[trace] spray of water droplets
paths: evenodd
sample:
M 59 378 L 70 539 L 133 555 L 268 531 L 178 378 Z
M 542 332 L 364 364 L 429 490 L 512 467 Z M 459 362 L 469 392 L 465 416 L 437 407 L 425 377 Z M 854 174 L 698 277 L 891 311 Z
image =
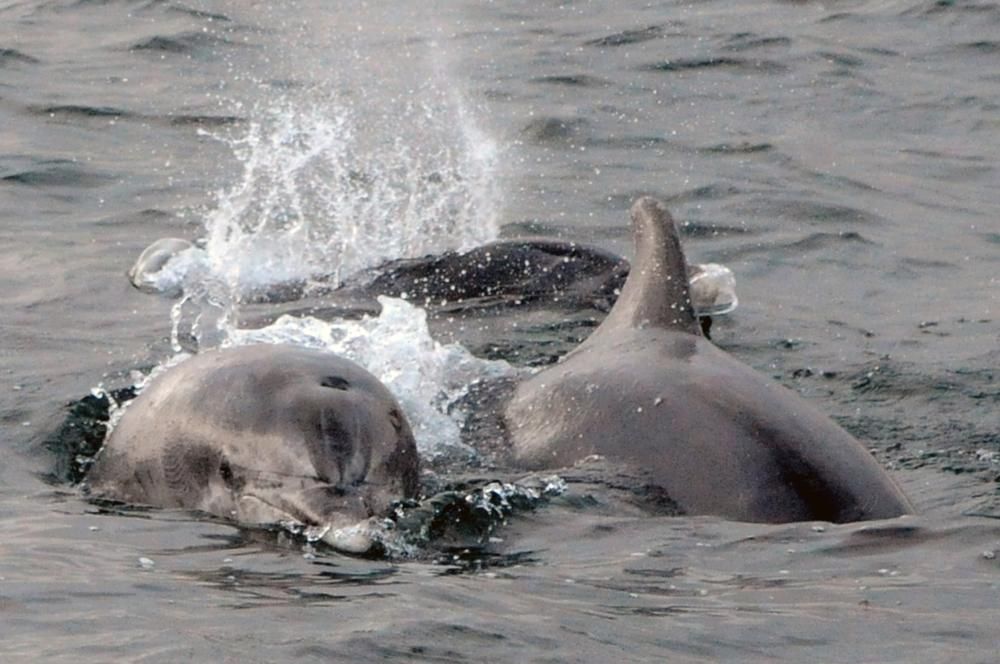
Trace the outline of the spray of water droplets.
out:
M 251 343 L 286 343 L 329 350 L 357 361 L 384 382 L 401 402 L 425 456 L 460 449 L 460 424 L 447 410 L 473 380 L 511 371 L 507 364 L 476 359 L 459 345 L 439 345 L 430 336 L 423 311 L 404 302 L 382 298 L 382 315 L 360 321 L 326 321 L 286 316 L 260 330 L 240 330 L 232 322 L 232 313 L 247 296 L 291 283 L 308 284 L 313 279 L 335 284 L 353 272 L 393 259 L 476 246 L 497 236 L 496 145 L 477 126 L 458 94 L 429 92 L 420 97 L 393 104 L 383 112 L 363 112 L 328 98 L 322 103 L 284 100 L 258 109 L 238 137 L 216 136 L 230 145 L 242 169 L 239 179 L 218 195 L 217 206 L 206 215 L 204 248 L 194 248 L 170 261 L 157 277 L 184 293 L 173 309 L 173 347 L 202 349 Z
M 391 259 L 470 247 L 495 238 L 497 232 L 496 145 L 478 128 L 460 99 L 406 101 L 385 112 L 361 112 L 328 99 L 324 104 L 279 103 L 256 111 L 244 135 L 228 140 L 244 169 L 238 181 L 218 196 L 218 205 L 206 218 L 206 253 L 211 272 L 235 294 L 282 282 L 306 281 L 317 276 L 338 278 Z

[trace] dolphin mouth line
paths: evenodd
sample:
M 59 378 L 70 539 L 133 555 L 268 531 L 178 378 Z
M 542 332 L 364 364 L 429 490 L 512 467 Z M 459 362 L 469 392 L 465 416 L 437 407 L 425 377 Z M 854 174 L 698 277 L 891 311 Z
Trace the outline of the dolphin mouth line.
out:
M 238 502 L 248 499 L 254 500 L 270 508 L 277 514 L 285 517 L 285 519 L 279 519 L 272 521 L 279 524 L 283 521 L 288 521 L 307 526 L 316 526 L 320 525 L 306 515 L 301 510 L 281 499 L 277 500 L 252 492 L 244 492 L 239 495 Z M 261 521 L 262 524 L 268 521 Z
M 357 519 L 362 520 L 376 515 L 367 497 L 359 493 L 348 492 L 338 486 L 322 483 L 291 495 L 299 497 L 304 504 L 294 498 L 290 499 L 280 494 L 264 495 L 255 491 L 243 491 L 238 493 L 238 502 L 245 499 L 252 499 L 272 509 L 275 513 L 285 516 L 289 520 L 307 526 L 321 527 L 325 526 L 336 527 L 340 524 L 350 521 L 355 517 L 349 515 L 357 512 L 357 507 L 361 507 L 361 513 L 357 515 Z M 318 490 L 334 490 L 336 498 L 343 498 L 343 504 L 332 506 L 336 509 L 328 513 L 315 511 L 309 507 L 307 492 Z M 352 498 L 358 501 L 359 505 L 347 505 Z M 338 519 L 338 515 L 348 517 Z M 350 509 L 341 511 L 345 507 Z
M 227 464 L 232 468 L 237 469 L 251 475 L 259 477 L 264 476 L 275 476 L 285 478 L 290 478 L 313 481 L 319 484 L 328 486 L 339 491 L 343 491 L 343 489 L 330 483 L 327 479 L 316 475 L 310 475 L 291 473 L 287 473 L 271 470 L 265 470 L 230 462 Z
M 252 493 L 244 493 L 240 498 L 256 500 L 270 508 L 277 518 L 268 520 L 297 535 L 304 535 L 310 543 L 323 542 L 339 551 L 359 555 L 369 552 L 376 543 L 377 539 L 373 532 L 372 520 L 373 514 L 365 498 L 360 496 L 366 515 L 355 518 L 327 519 L 316 519 L 301 508 L 280 497 L 277 501 Z

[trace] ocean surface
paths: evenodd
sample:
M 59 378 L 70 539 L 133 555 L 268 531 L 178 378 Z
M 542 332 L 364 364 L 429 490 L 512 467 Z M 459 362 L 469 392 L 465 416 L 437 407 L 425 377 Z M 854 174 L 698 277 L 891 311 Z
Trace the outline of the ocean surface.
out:
M 695 1 L 200 2 L 196 0 L 10 0 L 0 3 L 0 597 L 0 661 L 174 661 L 693 662 L 996 662 L 1000 646 L 1000 4 L 983 0 Z M 473 487 L 520 478 L 463 449 L 453 405 L 476 380 L 551 361 L 573 347 L 594 325 L 593 313 L 528 316 L 511 307 L 469 326 L 430 324 L 414 303 L 386 300 L 380 317 L 322 320 L 281 305 L 245 304 L 245 293 L 323 273 L 338 281 L 388 260 L 477 246 L 492 239 L 540 235 L 590 243 L 629 257 L 628 205 L 642 193 L 660 196 L 679 220 L 690 260 L 725 263 L 735 272 L 741 305 L 712 328 L 716 344 L 809 399 L 864 442 L 907 491 L 921 514 L 885 522 L 769 526 L 648 513 L 585 467 L 557 473 L 565 490 L 502 513 L 472 546 L 428 542 L 405 555 L 368 559 L 344 556 L 280 530 L 253 530 L 186 512 L 118 507 L 92 502 L 59 471 L 68 409 L 92 392 L 126 387 L 182 351 L 259 339 L 338 348 L 371 363 L 407 408 L 435 482 Z M 182 300 L 140 293 L 124 274 L 145 246 L 168 235 L 199 242 L 207 259 L 201 271 L 187 276 Z

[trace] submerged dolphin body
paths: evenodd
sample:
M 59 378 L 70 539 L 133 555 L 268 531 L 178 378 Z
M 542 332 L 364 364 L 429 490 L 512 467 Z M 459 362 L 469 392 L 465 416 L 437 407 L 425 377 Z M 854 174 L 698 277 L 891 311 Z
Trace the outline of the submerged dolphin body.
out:
M 793 392 L 764 377 L 704 339 L 690 301 L 687 267 L 675 224 L 662 202 L 646 197 L 634 203 L 631 213 L 637 253 L 630 275 L 613 310 L 593 334 L 565 358 L 519 385 L 504 414 L 518 464 L 532 468 L 563 468 L 594 454 L 637 468 L 684 513 L 714 515 L 741 521 L 778 522 L 813 520 L 844 522 L 900 516 L 913 511 L 908 499 L 863 446 L 848 433 Z
M 393 260 L 350 276 L 341 284 L 332 274 L 316 274 L 309 280 L 289 281 L 253 288 L 237 294 L 241 302 L 277 303 L 297 300 L 308 294 L 319 296 L 370 298 L 369 308 L 377 312 L 376 296 L 402 297 L 447 311 L 534 303 L 557 304 L 563 309 L 595 308 L 608 311 L 630 272 L 627 260 L 597 247 L 549 238 L 525 238 L 513 240 L 497 240 L 464 252 L 449 251 L 436 255 Z M 147 247 L 127 273 L 131 284 L 143 292 L 178 297 L 183 294 L 187 271 L 207 271 L 207 254 L 184 239 L 164 238 Z M 729 312 L 737 306 L 732 274 L 723 265 L 691 265 L 692 299 L 697 313 L 706 316 Z

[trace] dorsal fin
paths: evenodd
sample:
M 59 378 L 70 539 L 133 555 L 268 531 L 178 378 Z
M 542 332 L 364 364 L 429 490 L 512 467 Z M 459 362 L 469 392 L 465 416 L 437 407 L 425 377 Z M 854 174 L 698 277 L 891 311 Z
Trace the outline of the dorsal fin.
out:
M 662 202 L 652 197 L 642 197 L 633 204 L 630 211 L 636 252 L 628 278 L 616 303 L 607 317 L 591 337 L 619 329 L 653 327 L 677 330 L 701 336 L 701 331 L 690 300 L 687 266 L 674 220 Z

